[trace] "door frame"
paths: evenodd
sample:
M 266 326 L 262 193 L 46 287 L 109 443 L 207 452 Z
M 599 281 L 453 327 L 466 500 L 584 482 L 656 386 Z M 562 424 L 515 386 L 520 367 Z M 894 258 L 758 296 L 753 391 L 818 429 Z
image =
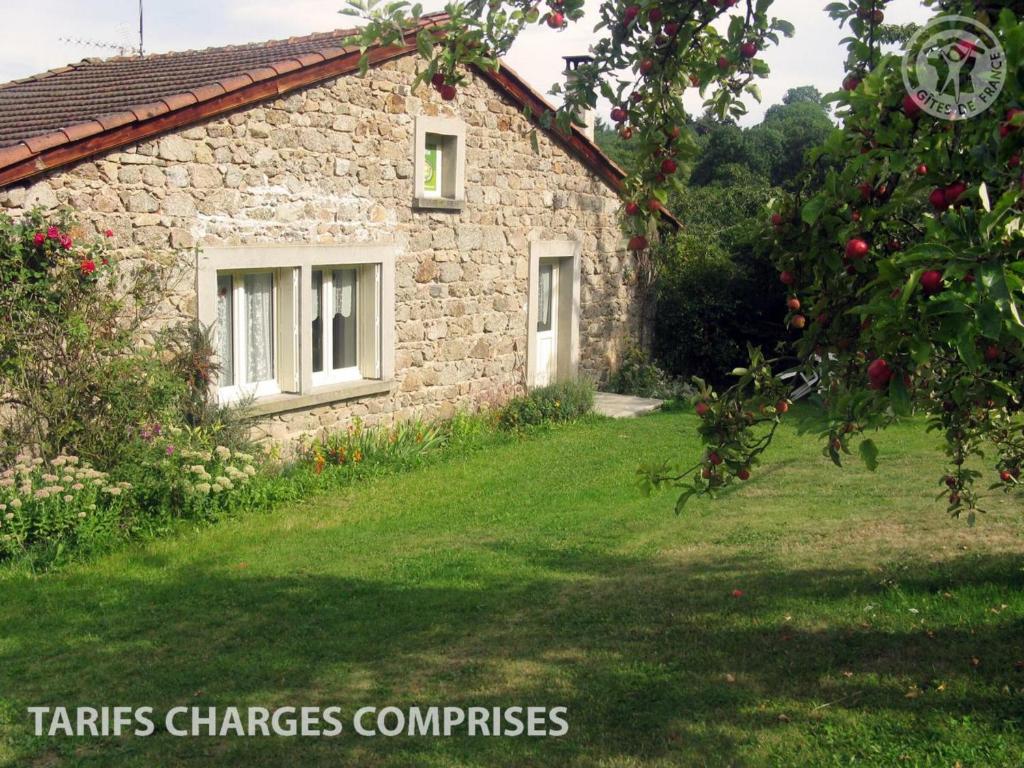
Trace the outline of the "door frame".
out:
M 527 346 L 526 383 L 528 388 L 537 387 L 537 350 L 536 329 L 539 312 L 537 291 L 539 276 L 539 266 L 542 259 L 556 261 L 558 270 L 558 289 L 556 329 L 556 369 L 553 373 L 552 383 L 574 379 L 578 375 L 579 359 L 579 346 L 581 255 L 581 243 L 570 240 L 533 240 L 530 244 L 527 316 Z

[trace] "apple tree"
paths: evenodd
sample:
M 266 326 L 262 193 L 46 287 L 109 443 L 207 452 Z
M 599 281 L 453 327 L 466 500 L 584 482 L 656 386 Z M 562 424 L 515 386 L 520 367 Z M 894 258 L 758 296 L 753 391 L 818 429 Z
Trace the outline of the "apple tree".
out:
M 999 43 L 995 66 L 1006 74 L 1000 90 L 987 94 L 977 113 L 943 116 L 905 84 L 903 55 L 891 46 L 913 31 L 885 25 L 886 0 L 840 0 L 824 10 L 846 30 L 846 76 L 830 96 L 841 122 L 822 146 L 808 154 L 803 183 L 765 212 L 764 237 L 787 291 L 787 323 L 801 335 L 788 360 L 770 359 L 756 348 L 730 388 L 716 392 L 701 382 L 695 405 L 706 450 L 687 468 L 676 470 L 668 463 L 641 471 L 647 484 L 680 488 L 678 509 L 692 496 L 711 494 L 752 476 L 789 406 L 790 383 L 780 376 L 786 369 L 817 375 L 828 422 L 821 435 L 824 453 L 838 464 L 855 451 L 873 469 L 879 450 L 868 434 L 916 411 L 944 438 L 950 464 L 938 479 L 951 513 L 974 523 L 983 488 L 1018 491 L 1024 459 L 1024 231 L 1024 178 L 1020 161 L 1024 142 L 1022 0 L 934 0 L 935 20 L 947 36 L 952 15 L 983 24 Z M 603 0 L 592 59 L 564 89 L 561 109 L 536 117 L 543 125 L 567 132 L 583 108 L 595 108 L 601 96 L 613 105 L 608 116 L 622 137 L 634 144 L 636 161 L 624 186 L 623 227 L 632 250 L 645 250 L 657 232 L 657 215 L 673 188 L 684 184 L 678 169 L 696 150 L 683 97 L 699 90 L 704 109 L 720 117 L 740 117 L 745 96 L 759 97 L 757 81 L 770 73 L 760 53 L 794 31 L 792 25 L 771 15 L 772 0 Z M 447 18 L 417 35 L 423 64 L 418 76 L 445 100 L 456 99 L 468 67 L 494 68 L 527 25 L 549 26 L 553 34 L 583 18 L 583 0 L 465 0 L 447 5 Z M 352 0 L 349 12 L 369 20 L 357 39 L 362 46 L 398 42 L 419 19 L 421 7 L 399 0 L 382 6 L 371 0 Z M 971 67 L 992 48 L 967 30 L 946 47 L 945 75 Z

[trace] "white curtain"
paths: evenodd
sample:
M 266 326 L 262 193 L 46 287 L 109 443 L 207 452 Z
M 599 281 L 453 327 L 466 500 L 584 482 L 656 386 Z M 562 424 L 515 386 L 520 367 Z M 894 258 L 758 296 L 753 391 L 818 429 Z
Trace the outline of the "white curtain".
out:
M 246 307 L 246 383 L 253 383 L 274 379 L 273 340 L 273 275 L 269 273 L 246 274 L 244 284 Z
M 552 311 L 552 289 L 553 267 L 549 264 L 542 264 L 539 269 L 538 326 L 538 332 L 550 331 L 552 327 L 551 309 Z
M 332 279 L 334 295 L 333 364 L 334 369 L 350 368 L 357 366 L 356 351 L 356 269 L 342 269 L 332 271 Z
M 223 387 L 234 385 L 233 327 L 232 315 L 233 303 L 233 282 L 230 274 L 217 277 L 217 320 L 216 331 L 217 353 L 220 365 L 219 380 L 219 385 Z

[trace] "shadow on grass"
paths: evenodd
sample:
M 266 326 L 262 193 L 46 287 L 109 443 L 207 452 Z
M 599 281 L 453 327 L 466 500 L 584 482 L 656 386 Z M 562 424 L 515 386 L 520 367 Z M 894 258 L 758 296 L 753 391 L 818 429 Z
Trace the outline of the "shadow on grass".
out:
M 828 707 L 827 715 L 877 718 L 897 729 L 909 723 L 937 729 L 950 718 L 971 717 L 978 727 L 995 729 L 1024 715 L 1020 698 L 1002 694 L 1003 685 L 1024 685 L 1013 666 L 1024 627 L 1019 614 L 893 630 L 849 618 L 858 600 L 884 598 L 888 590 L 877 572 L 850 570 L 781 571 L 756 560 L 715 560 L 679 566 L 583 550 L 501 549 L 502 555 L 520 559 L 545 575 L 527 581 L 490 575 L 464 586 L 392 583 L 301 574 L 265 579 L 245 569 L 190 567 L 112 583 L 85 573 L 61 580 L 19 581 L 1 608 L 0 697 L 7 705 L 6 739 L 24 765 L 41 756 L 44 764 L 103 765 L 596 765 L 682 760 L 680 764 L 743 765 L 759 741 L 817 732 L 816 707 Z M 362 705 L 568 706 L 571 731 L 564 739 L 359 739 L 350 732 L 338 739 L 175 739 L 161 733 L 150 739 L 46 740 L 28 737 L 25 706 L 116 705 L 153 705 L 159 713 L 175 705 L 226 706 L 340 705 L 349 714 Z M 900 574 L 900 593 L 921 598 L 952 588 L 1020 592 L 1024 579 L 1018 557 L 970 557 Z M 834 603 L 850 610 L 819 628 L 795 628 L 784 620 L 785 611 L 800 603 Z M 906 698 L 907 681 L 923 686 L 922 697 Z M 980 654 L 985 660 L 975 669 L 967 661 Z M 741 599 L 729 594 L 739 585 L 746 591 Z M 944 693 L 928 693 L 941 679 Z

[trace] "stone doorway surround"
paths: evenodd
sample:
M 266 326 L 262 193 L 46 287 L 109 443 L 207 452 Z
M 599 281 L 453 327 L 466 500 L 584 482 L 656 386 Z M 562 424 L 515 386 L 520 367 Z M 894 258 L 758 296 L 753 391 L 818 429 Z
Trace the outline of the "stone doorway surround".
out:
M 548 240 L 536 239 L 530 241 L 527 317 L 527 387 L 536 387 L 537 375 L 537 352 L 536 331 L 538 319 L 538 284 L 540 263 L 542 259 L 556 260 L 558 267 L 558 313 L 557 324 L 560 330 L 557 338 L 556 370 L 552 383 L 574 379 L 578 374 L 580 309 L 581 243 L 574 240 Z

